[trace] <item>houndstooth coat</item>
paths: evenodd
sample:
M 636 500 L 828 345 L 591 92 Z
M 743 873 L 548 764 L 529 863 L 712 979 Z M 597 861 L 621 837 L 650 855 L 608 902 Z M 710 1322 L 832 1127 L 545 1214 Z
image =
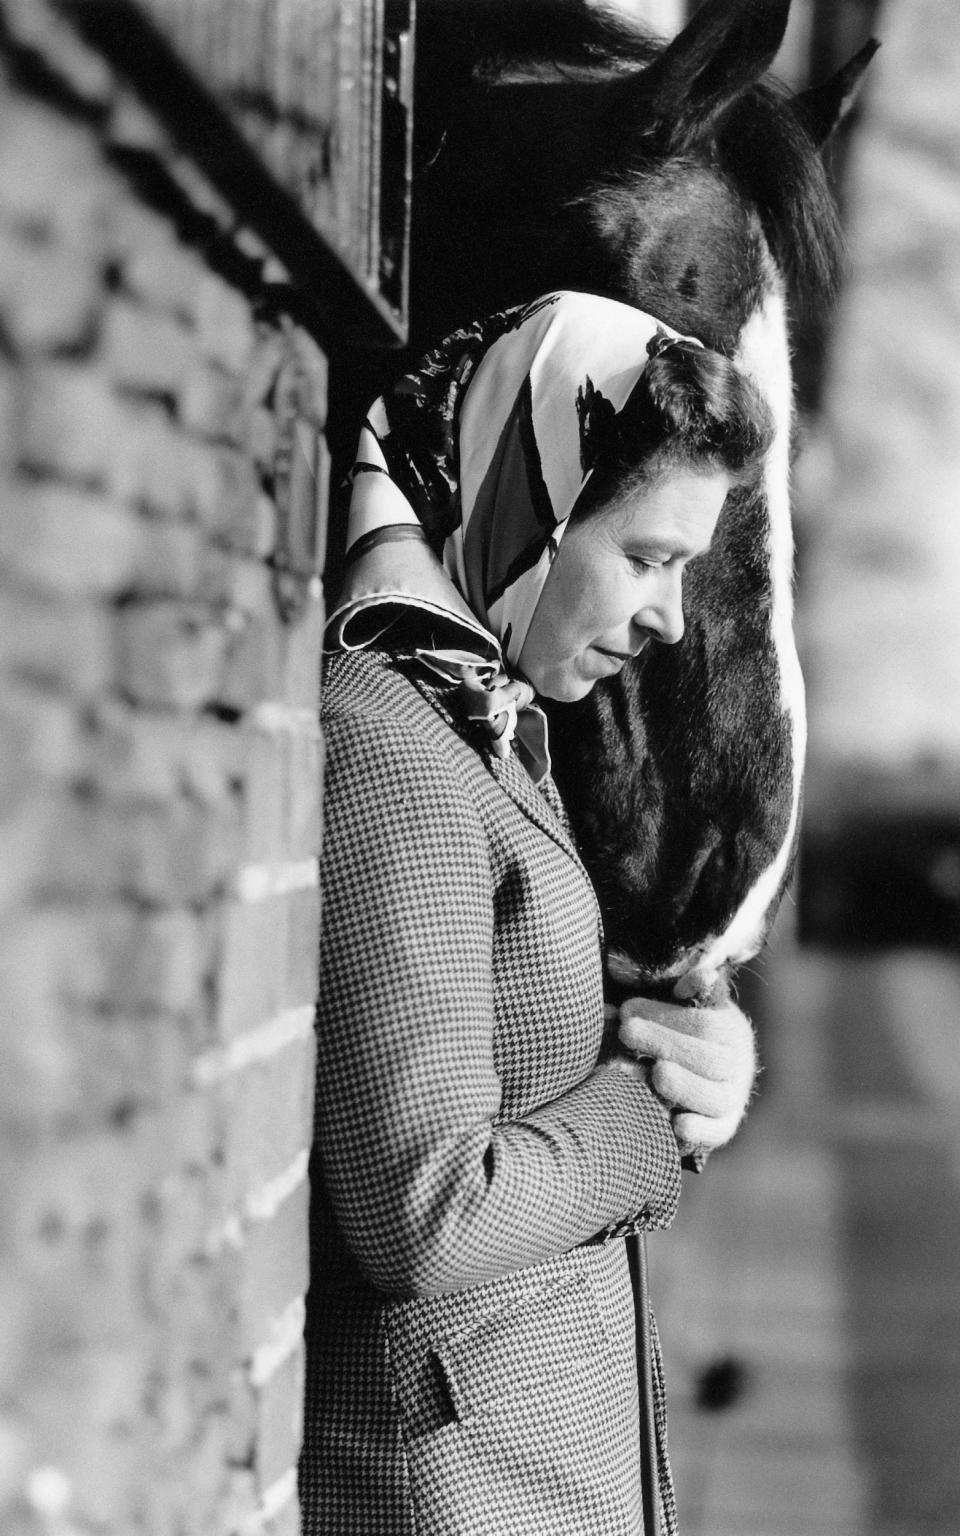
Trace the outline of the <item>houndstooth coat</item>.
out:
M 599 918 L 592 889 L 569 838 L 551 785 L 539 791 L 514 757 L 498 759 L 447 706 L 453 695 L 382 652 L 335 656 L 327 669 L 323 702 L 327 749 L 317 1119 L 311 1223 L 312 1281 L 308 1303 L 305 1432 L 301 1485 L 304 1536 L 637 1536 L 642 1530 L 633 1309 L 622 1232 L 668 1225 L 680 1190 L 678 1155 L 668 1117 L 647 1087 L 599 1057 L 603 1027 Z

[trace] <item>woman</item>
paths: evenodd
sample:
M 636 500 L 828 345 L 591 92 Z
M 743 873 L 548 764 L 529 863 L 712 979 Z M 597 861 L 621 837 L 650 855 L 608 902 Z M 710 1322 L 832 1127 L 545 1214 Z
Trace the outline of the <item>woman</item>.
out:
M 545 725 L 535 697 L 576 700 L 647 644 L 680 640 L 682 569 L 707 548 L 730 485 L 756 473 L 770 434 L 764 407 L 730 363 L 635 310 L 588 294 L 556 294 L 452 337 L 370 414 L 354 467 L 346 587 L 329 623 L 334 651 L 325 670 L 326 820 L 305 1445 L 301 1476 L 305 1532 L 586 1535 L 642 1532 L 634 1326 L 623 1234 L 668 1226 L 677 1205 L 681 1165 L 669 1109 L 628 1054 L 604 1034 L 600 916 L 550 777 Z M 716 1079 L 673 1102 L 709 1144 L 711 1117 L 742 1115 L 753 1070 L 748 1024 L 735 1009 L 717 1011 L 717 1031 L 739 1043 L 718 1066 L 707 1013 L 692 1057 L 668 1009 L 655 1022 L 686 1085 Z M 659 1475 L 667 1525 L 674 1515 L 664 1447 Z

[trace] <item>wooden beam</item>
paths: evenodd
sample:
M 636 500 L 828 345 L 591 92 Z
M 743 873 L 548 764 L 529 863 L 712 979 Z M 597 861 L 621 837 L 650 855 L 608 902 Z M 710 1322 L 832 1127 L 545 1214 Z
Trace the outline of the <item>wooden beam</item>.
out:
M 377 348 L 402 346 L 406 341 L 406 324 L 374 288 L 362 284 L 346 262 L 300 208 L 296 200 L 269 169 L 211 91 L 151 19 L 131 0 L 53 0 L 55 6 L 89 43 L 105 55 L 224 198 L 235 208 L 239 219 L 263 241 L 285 267 L 304 306 L 303 322 L 324 345 L 333 341 Z

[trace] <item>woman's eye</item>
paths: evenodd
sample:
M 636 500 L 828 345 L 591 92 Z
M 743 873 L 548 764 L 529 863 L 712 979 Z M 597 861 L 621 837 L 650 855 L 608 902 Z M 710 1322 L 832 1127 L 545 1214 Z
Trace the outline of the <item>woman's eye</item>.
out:
M 655 570 L 661 568 L 664 562 L 651 557 L 634 556 L 631 561 L 635 567 L 641 570 Z

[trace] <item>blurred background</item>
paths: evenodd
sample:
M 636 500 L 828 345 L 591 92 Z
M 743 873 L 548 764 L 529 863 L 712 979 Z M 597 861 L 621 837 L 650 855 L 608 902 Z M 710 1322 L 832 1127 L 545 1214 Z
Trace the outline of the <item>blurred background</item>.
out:
M 672 1237 L 651 1244 L 673 1408 L 672 1433 L 681 1515 L 688 1536 L 943 1536 L 960 1531 L 960 881 L 960 401 L 953 358 L 960 293 L 960 19 L 947 4 L 892 0 L 882 4 L 795 4 L 778 73 L 797 84 L 839 65 L 872 33 L 883 45 L 830 159 L 849 245 L 848 275 L 838 311 L 798 339 L 799 450 L 794 473 L 798 627 L 810 715 L 806 808 L 798 874 L 767 951 L 750 966 L 740 993 L 758 1025 L 764 1066 L 759 1096 L 739 1138 L 687 1189 Z
M 327 490 L 328 352 L 393 344 L 403 335 L 413 37 L 410 0 L 150 0 L 0 0 L 0 1152 L 0 1526 L 9 1536 L 289 1536 L 298 1530 L 295 1466 L 299 1446 L 321 749 L 315 714 Z M 738 1139 L 687 1182 L 676 1228 L 651 1243 L 652 1280 L 665 1351 L 681 1523 L 685 1536 L 959 1536 L 960 1503 L 960 14 L 952 0 L 795 0 L 776 73 L 795 89 L 825 77 L 875 34 L 884 44 L 829 155 L 850 251 L 839 311 L 811 318 L 795 336 L 797 618 L 811 710 L 807 805 L 798 876 L 767 948 L 742 978 L 741 997 L 757 1023 L 764 1066 L 759 1096 Z M 621 8 L 670 37 L 696 8 L 677 0 L 621 0 Z

